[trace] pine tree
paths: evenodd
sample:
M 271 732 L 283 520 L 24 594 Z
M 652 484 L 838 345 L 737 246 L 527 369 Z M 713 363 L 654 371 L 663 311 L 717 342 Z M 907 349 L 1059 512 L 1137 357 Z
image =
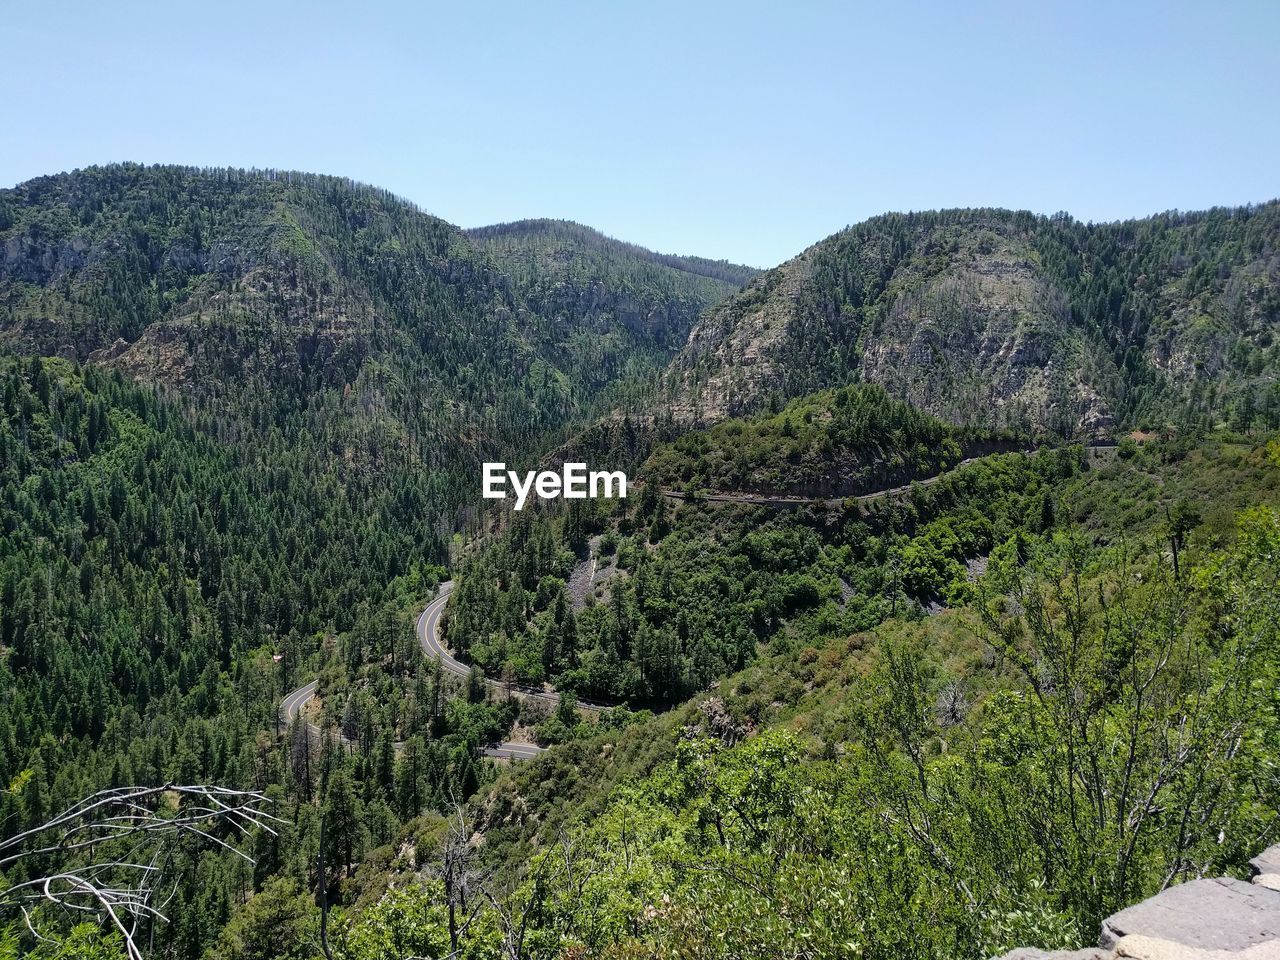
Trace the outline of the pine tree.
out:
M 358 856 L 362 851 L 360 814 L 349 770 L 345 764 L 341 764 L 329 778 L 324 805 L 326 848 L 324 854 L 327 868 L 335 872 L 344 871 L 348 877 L 353 874 Z

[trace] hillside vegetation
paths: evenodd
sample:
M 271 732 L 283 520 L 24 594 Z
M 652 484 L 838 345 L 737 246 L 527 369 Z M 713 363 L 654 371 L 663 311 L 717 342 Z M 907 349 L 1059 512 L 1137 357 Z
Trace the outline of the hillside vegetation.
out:
M 658 254 L 638 246 L 609 238 L 592 229 L 569 221 L 532 220 L 472 229 L 465 235 L 510 277 L 515 292 L 533 313 L 547 320 L 562 341 L 562 353 L 573 380 L 605 393 L 612 403 L 641 404 L 656 372 L 682 347 L 701 310 L 737 292 L 757 271 L 722 261 Z
M 954 428 L 904 402 L 895 400 L 877 385 L 859 385 L 797 398 L 775 412 L 765 411 L 751 417 L 724 421 L 706 430 L 691 430 L 657 449 L 644 464 L 645 477 L 665 487 L 706 487 L 710 489 L 825 497 L 866 493 L 935 475 L 955 465 L 968 454 L 1029 447 L 1032 440 L 1013 433 Z
M 155 950 L 172 957 L 200 957 L 231 913 L 233 892 L 275 877 L 313 885 L 319 809 L 349 817 L 347 829 L 330 834 L 333 890 L 363 851 L 390 841 L 402 823 L 472 791 L 490 775 L 476 760 L 477 747 L 510 728 L 511 713 L 447 682 L 423 662 L 406 613 L 429 596 L 445 572 L 430 560 L 441 548 L 424 503 L 438 491 L 427 472 L 374 483 L 342 469 L 317 446 L 285 446 L 277 435 L 226 442 L 213 423 L 188 421 L 181 405 L 114 373 L 65 361 L 0 357 L 0 783 L 0 814 L 7 837 L 35 828 L 76 801 L 110 785 L 215 783 L 268 793 L 285 825 L 275 837 L 260 835 L 240 852 L 257 858 L 256 868 L 230 850 L 199 850 L 194 843 L 175 850 L 173 921 L 155 929 Z M 361 748 L 349 756 L 313 739 L 301 722 L 286 730 L 278 719 L 280 698 L 323 667 L 326 708 Z M 6 866 L 0 887 L 84 864 L 86 855 L 128 855 L 128 846 L 105 844 L 106 849 L 31 856 Z M 50 910 L 48 932 L 55 932 L 61 916 Z M 400 756 L 392 748 L 393 738 L 409 741 Z
M 1236 872 L 1278 827 L 1276 783 L 1280 525 L 1275 204 L 1098 226 L 993 210 L 878 217 L 824 241 L 773 272 L 650 252 L 565 221 L 533 221 L 462 231 L 372 187 L 305 174 L 118 165 L 45 178 L 0 192 L 0 824 L 0 957 L 115 959 L 124 948 L 101 910 L 15 909 L 21 883 L 138 855 L 128 835 L 82 845 L 39 826 L 71 802 L 113 785 L 157 784 L 154 814 L 173 824 L 182 799 L 171 785 L 209 783 L 259 792 L 278 823 L 244 837 L 215 825 L 216 812 L 136 866 L 164 907 L 135 928 L 145 956 L 175 960 L 334 960 L 625 958 L 972 958 L 1020 945 L 1078 946 L 1114 908 L 1200 873 Z M 572 456 L 632 472 L 632 496 L 479 513 L 480 461 L 532 465 Z M 457 678 L 423 657 L 413 623 L 446 577 L 445 640 L 474 667 Z M 510 739 L 534 760 L 491 762 L 484 749 Z M 485 679 L 544 686 L 560 698 L 529 698 Z M 577 696 L 618 704 L 579 710 Z
M 1088 535 L 1065 515 L 1041 534 L 1022 527 L 996 551 L 966 607 L 924 619 L 891 619 L 869 630 L 793 639 L 679 710 L 632 727 L 590 734 L 501 779 L 476 814 L 490 855 L 524 878 L 515 898 L 550 955 L 577 948 L 602 957 L 774 957 L 799 943 L 813 957 L 985 957 L 1025 943 L 1072 948 L 1093 939 L 1099 918 L 1174 881 L 1217 870 L 1238 871 L 1276 824 L 1275 784 L 1254 774 L 1274 749 L 1279 729 L 1267 690 L 1276 666 L 1280 447 L 1213 442 L 1202 447 L 1150 445 L 1099 469 L 1053 480 L 1050 488 L 1094 524 Z M 1191 512 L 1217 504 L 1220 489 L 1263 506 L 1205 514 L 1178 534 L 1157 499 L 1124 493 L 1141 476 Z M 1183 538 L 1179 574 L 1167 553 L 1171 535 Z M 986 463 L 965 468 L 980 489 Z M 1117 504 L 1095 517 L 1088 504 Z M 930 487 L 925 499 L 952 495 Z
M 680 347 L 699 310 L 734 291 L 733 281 L 697 274 L 649 253 L 581 232 L 564 263 L 553 234 L 491 232 L 477 240 L 388 193 L 338 178 L 292 173 L 119 165 L 36 179 L 0 194 L 0 343 L 15 351 L 93 360 L 175 388 L 256 430 L 273 423 L 327 436 L 338 457 L 379 462 L 401 458 L 443 468 L 540 448 L 566 426 L 604 408 L 606 388 L 619 389 L 619 378 L 650 376 Z M 723 265 L 727 277 L 743 274 Z
M 955 430 L 869 386 L 798 400 L 776 415 L 726 423 L 656 446 L 640 475 L 641 491 L 630 500 L 573 502 L 564 510 L 527 511 L 513 518 L 508 530 L 462 564 L 448 620 L 447 639 L 491 675 L 534 684 L 546 680 L 590 698 L 664 704 L 678 701 L 746 663 L 781 630 L 802 635 L 864 629 L 905 608 L 966 596 L 966 562 L 984 555 L 1022 524 L 1052 525 L 1054 504 L 1043 502 L 1045 483 L 1083 469 L 1080 449 L 994 459 L 983 466 L 984 487 L 968 488 L 966 472 L 940 481 L 939 493 L 908 513 L 889 502 L 829 514 L 821 510 L 778 513 L 748 504 L 725 507 L 696 497 L 678 505 L 659 493 L 663 484 L 794 491 L 820 486 L 866 487 L 879 478 L 887 487 L 932 477 L 961 461 L 963 440 L 982 439 L 975 433 Z
M 1280 422 L 1276 325 L 1280 317 L 1280 204 L 1156 216 L 1142 220 L 1086 225 L 1069 218 L 981 208 L 879 216 L 823 240 L 787 263 L 758 277 L 741 294 L 712 310 L 699 323 L 669 376 L 666 402 L 678 419 L 712 421 L 758 409 L 775 394 L 788 398 L 862 379 L 882 384 L 896 396 L 953 423 L 989 426 L 1008 425 L 1082 436 L 1140 424 L 1274 429 Z
M 730 292 L 725 281 L 633 256 L 557 282 L 588 285 L 600 305 L 641 298 L 653 315 L 540 314 L 491 254 L 452 227 L 381 191 L 336 178 L 293 174 L 123 165 L 43 178 L 0 193 L 0 762 L 0 806 L 6 838 L 38 826 L 74 801 L 111 785 L 207 782 L 266 792 L 286 826 L 231 849 L 189 842 L 165 855 L 171 922 L 146 926 L 147 949 L 169 957 L 201 958 L 249 893 L 317 888 L 321 849 L 331 901 L 343 903 L 358 863 L 426 811 L 443 811 L 493 777 L 479 749 L 509 734 L 521 711 L 486 700 L 483 686 L 458 684 L 423 662 L 410 618 L 445 575 L 452 531 L 474 513 L 475 465 L 483 458 L 531 459 L 577 421 L 606 406 L 621 377 L 650 373 L 677 348 L 702 301 Z M 0 890 L 52 869 L 84 868 L 90 855 L 129 857 L 124 840 L 96 850 L 27 856 L 5 867 Z M 119 952 L 53 908 L 36 911 L 35 928 L 81 956 Z M 302 721 L 287 726 L 277 717 L 282 696 L 313 677 L 320 686 Z M 18 927 L 0 927 L 0 955 L 42 949 Z M 306 720 L 347 736 L 347 752 L 308 732 Z M 330 825 L 322 848 L 319 816 Z
M 1264 690 L 1273 680 L 1279 519 L 1273 510 L 1244 515 L 1235 549 L 1205 558 L 1189 586 L 1148 555 L 1098 565 L 1070 537 L 1050 543 L 982 607 L 975 633 L 994 655 L 993 666 L 958 678 L 944 670 L 935 636 L 915 627 L 883 630 L 869 656 L 852 643 L 803 655 L 798 680 L 811 686 L 845 656 L 861 660 L 833 713 L 847 732 L 829 753 L 804 734 L 772 730 L 749 736 L 736 717 L 709 702 L 700 719 L 686 727 L 670 759 L 645 779 L 615 791 L 600 814 L 532 858 L 521 893 L 555 950 L 579 944 L 599 956 L 706 957 L 777 956 L 802 943 L 813 957 L 984 957 L 1026 942 L 1070 948 L 1090 941 L 1102 916 L 1175 880 L 1241 867 L 1275 823 L 1273 786 L 1254 774 L 1273 748 L 1278 730 Z

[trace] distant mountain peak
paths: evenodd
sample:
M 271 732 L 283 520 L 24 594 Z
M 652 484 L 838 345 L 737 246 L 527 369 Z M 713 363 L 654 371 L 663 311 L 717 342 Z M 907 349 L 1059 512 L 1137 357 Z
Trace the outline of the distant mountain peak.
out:
M 573 244 L 616 256 L 640 260 L 740 287 L 761 271 L 725 260 L 713 260 L 701 257 L 658 253 L 642 246 L 613 238 L 594 228 L 569 220 L 537 218 L 497 224 L 465 230 L 467 235 L 478 242 L 500 248 L 515 243 Z

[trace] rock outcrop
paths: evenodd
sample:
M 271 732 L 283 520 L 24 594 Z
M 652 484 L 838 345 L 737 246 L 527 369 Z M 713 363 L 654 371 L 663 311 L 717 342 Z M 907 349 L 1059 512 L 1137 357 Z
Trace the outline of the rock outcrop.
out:
M 1103 921 L 1097 947 L 1074 950 L 1045 950 L 1024 947 L 1007 952 L 999 960 L 1185 960 L 1280 960 L 1280 843 L 1267 849 L 1251 861 L 1252 882 L 1232 878 L 1200 879 L 1173 886 L 1148 899 L 1116 913 Z
M 753 280 L 744 291 L 703 313 L 668 372 L 663 401 L 676 422 L 711 423 L 765 409 L 771 402 L 853 382 L 873 382 L 950 423 L 1065 432 L 1080 438 L 1106 436 L 1121 426 L 1192 403 L 1205 390 L 1228 399 L 1215 416 L 1249 396 L 1264 396 L 1275 379 L 1274 361 L 1264 359 L 1275 334 L 1274 300 L 1280 285 L 1280 204 L 1243 210 L 1161 216 L 1126 223 L 1090 224 L 999 210 L 953 210 L 877 217 L 837 233 Z
M 1099 946 L 1113 949 L 1127 936 L 1139 935 L 1159 938 L 1192 947 L 1218 950 L 1239 951 L 1280 938 L 1280 893 L 1262 886 L 1230 878 L 1196 880 L 1168 888 L 1156 896 L 1119 912 L 1103 922 Z

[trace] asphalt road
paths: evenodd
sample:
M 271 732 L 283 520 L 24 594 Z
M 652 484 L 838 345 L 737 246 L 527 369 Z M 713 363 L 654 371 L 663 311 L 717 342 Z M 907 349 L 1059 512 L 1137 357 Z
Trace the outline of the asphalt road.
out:
M 440 586 L 440 596 L 427 606 L 419 617 L 417 626 L 419 641 L 423 651 L 428 657 L 440 659 L 444 670 L 464 678 L 469 675 L 471 667 L 455 658 L 442 643 L 440 625 L 444 608 L 452 591 L 452 581 L 447 581 Z M 555 704 L 559 702 L 559 695 L 555 690 L 518 684 L 508 684 L 501 681 L 486 678 L 486 683 L 495 688 L 516 693 L 521 696 Z M 578 699 L 577 705 L 581 710 L 598 711 L 609 708 L 609 704 Z
M 991 456 L 991 453 L 963 459 L 950 468 L 938 474 L 902 485 L 858 495 L 832 498 L 808 498 L 734 492 L 707 492 L 693 495 L 698 499 L 714 502 L 728 502 L 767 507 L 777 509 L 788 509 L 818 503 L 832 509 L 839 507 L 847 501 L 861 502 L 906 494 L 916 486 L 925 487 L 936 483 L 963 467 Z M 661 491 L 666 498 L 681 500 L 691 499 L 690 495 L 682 491 L 666 488 Z M 1107 441 L 1088 444 L 1089 449 L 1112 449 L 1116 445 Z M 1019 451 L 1025 455 L 1031 455 L 1038 451 L 1034 449 Z
M 470 666 L 456 659 L 442 642 L 440 629 L 443 611 L 452 592 L 452 580 L 440 584 L 438 595 L 420 614 L 416 626 L 419 642 L 425 655 L 441 660 L 443 670 L 463 678 L 470 674 Z M 708 501 L 745 503 L 778 508 L 791 508 L 815 502 L 814 499 L 766 496 L 741 493 L 707 493 L 699 495 Z M 863 501 L 907 493 L 914 485 L 925 486 L 933 484 L 954 471 L 982 457 L 966 459 L 940 474 L 909 484 L 856 496 L 823 500 L 826 505 L 834 507 L 848 500 Z M 280 710 L 282 719 L 290 724 L 305 705 L 315 694 L 318 682 L 314 680 L 288 694 L 282 701 Z M 543 748 L 527 743 L 504 742 L 484 749 L 485 756 L 506 759 L 528 759 L 543 752 Z M 557 704 L 560 696 L 553 690 L 503 682 L 486 678 L 486 684 L 519 695 Z M 597 711 L 608 708 L 609 704 L 578 700 L 579 709 Z M 670 498 L 683 500 L 687 498 L 683 492 L 665 489 L 661 493 Z M 309 722 L 308 727 L 315 738 L 322 736 L 319 728 Z M 1099 448 L 1115 447 L 1112 443 L 1103 442 L 1090 445 Z M 339 734 L 334 734 L 340 743 L 351 742 Z
M 420 643 L 427 656 L 440 658 L 445 671 L 464 677 L 468 675 L 470 668 L 451 656 L 440 640 L 440 621 L 442 612 L 452 590 L 452 582 L 448 581 L 441 585 L 438 597 L 429 604 L 418 619 L 417 630 Z M 292 723 L 308 701 L 314 697 L 318 686 L 318 680 L 313 680 L 284 696 L 280 708 L 281 719 L 287 724 Z M 505 742 L 482 749 L 485 755 L 493 758 L 514 760 L 534 758 L 545 749 L 533 744 L 510 742 Z M 322 736 L 321 728 L 309 722 L 308 728 L 312 736 L 318 739 Z M 556 694 L 540 691 L 529 696 L 539 695 L 556 702 Z M 337 732 L 332 734 L 339 743 L 346 744 L 352 742 Z M 396 750 L 403 749 L 404 743 L 395 743 Z M 495 686 L 503 685 L 490 681 Z
M 280 709 L 281 717 L 287 724 L 292 722 L 305 704 L 314 696 L 318 686 L 318 680 L 314 680 L 288 694 L 282 701 Z M 314 732 L 318 737 L 319 729 L 311 725 Z
M 783 509 L 793 508 L 818 503 L 833 509 L 848 501 L 868 501 L 907 493 L 915 486 L 930 486 L 954 471 L 981 458 L 976 457 L 962 460 L 944 472 L 907 484 L 859 495 L 833 498 L 775 496 L 737 492 L 709 492 L 696 494 L 692 497 L 683 491 L 666 488 L 662 488 L 662 494 L 669 499 L 685 500 L 694 498 L 714 502 L 729 502 Z

